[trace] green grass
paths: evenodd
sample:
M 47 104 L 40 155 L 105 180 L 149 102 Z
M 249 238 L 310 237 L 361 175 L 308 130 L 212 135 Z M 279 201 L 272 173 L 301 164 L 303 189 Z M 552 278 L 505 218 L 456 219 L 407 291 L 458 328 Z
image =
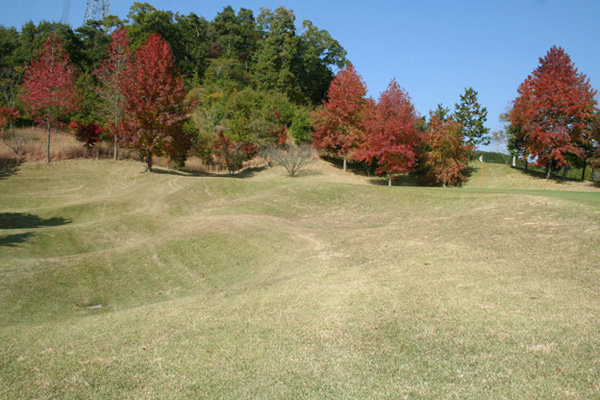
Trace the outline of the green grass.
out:
M 468 184 L 458 189 L 369 186 L 367 178 L 345 176 L 318 164 L 292 180 L 279 168 L 258 171 L 243 178 L 167 173 L 143 174 L 139 163 L 87 160 L 42 164 L 26 163 L 0 183 L 0 399 L 49 398 L 279 399 L 283 398 L 448 399 L 592 399 L 600 394 L 600 250 L 600 191 L 584 182 L 547 182 L 502 165 L 485 166 L 483 189 L 476 163 Z

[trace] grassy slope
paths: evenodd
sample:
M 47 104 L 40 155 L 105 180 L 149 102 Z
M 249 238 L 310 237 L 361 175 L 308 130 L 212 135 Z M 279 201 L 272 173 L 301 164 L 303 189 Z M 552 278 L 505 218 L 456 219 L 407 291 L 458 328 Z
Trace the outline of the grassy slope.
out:
M 600 274 L 598 246 L 600 242 L 600 193 L 585 184 L 556 184 L 534 179 L 500 165 L 490 167 L 480 190 L 477 169 L 466 189 L 451 189 L 368 186 L 363 178 L 341 175 L 322 164 L 292 181 L 278 169 L 258 172 L 243 179 L 140 173 L 141 165 L 127 162 L 72 161 L 49 164 L 24 164 L 18 173 L 0 181 L 0 398 L 474 398 L 592 398 L 600 392 Z

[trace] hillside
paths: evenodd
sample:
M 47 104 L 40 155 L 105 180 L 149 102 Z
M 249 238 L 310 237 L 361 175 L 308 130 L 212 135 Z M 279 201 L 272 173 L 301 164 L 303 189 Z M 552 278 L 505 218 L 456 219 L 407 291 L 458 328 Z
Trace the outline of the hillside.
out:
M 247 170 L 238 177 L 159 170 L 157 174 L 144 174 L 141 163 L 78 160 L 49 163 L 26 163 L 0 179 L 0 398 L 37 398 L 437 398 L 594 398 L 600 389 L 600 362 L 595 351 L 600 345 L 600 286 L 599 282 L 600 196 L 598 189 L 580 182 L 546 182 L 501 165 L 487 166 L 483 189 L 479 189 L 478 170 L 474 171 L 468 186 L 456 189 L 373 186 L 367 177 L 345 174 L 329 164 L 318 162 L 292 180 L 279 168 Z

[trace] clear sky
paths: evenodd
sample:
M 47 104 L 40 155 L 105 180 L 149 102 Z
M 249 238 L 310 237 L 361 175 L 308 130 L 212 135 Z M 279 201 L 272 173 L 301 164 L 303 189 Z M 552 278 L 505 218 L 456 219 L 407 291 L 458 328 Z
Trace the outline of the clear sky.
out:
M 193 12 L 211 21 L 225 5 L 231 5 L 236 11 L 243 7 L 253 10 L 256 17 L 262 7 L 273 9 L 282 6 L 294 10 L 299 28 L 303 20 L 308 19 L 321 29 L 327 30 L 348 52 L 348 58 L 364 78 L 371 96 L 378 97 L 393 77 L 407 90 L 419 112 L 424 116 L 440 102 L 451 109 L 468 86 L 479 92 L 480 103 L 488 109 L 488 125 L 493 131 L 502 127 L 498 117 L 515 97 L 517 87 L 538 65 L 539 59 L 554 45 L 563 47 L 580 71 L 587 75 L 595 89 L 600 89 L 600 0 L 592 0 L 363 0 L 210 0 L 152 0 L 147 2 L 158 9 L 186 14 Z M 0 0 L 0 24 L 19 28 L 27 21 L 60 21 L 63 15 L 64 0 Z M 68 22 L 75 28 L 82 24 L 86 0 L 67 0 L 71 2 Z M 111 0 L 112 13 L 125 19 L 133 0 Z

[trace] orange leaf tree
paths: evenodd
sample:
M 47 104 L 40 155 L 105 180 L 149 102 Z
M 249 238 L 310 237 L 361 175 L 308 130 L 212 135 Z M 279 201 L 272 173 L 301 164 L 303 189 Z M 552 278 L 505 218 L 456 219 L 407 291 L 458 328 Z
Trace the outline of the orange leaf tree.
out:
M 596 93 L 591 87 L 589 81 L 584 74 L 578 72 L 570 58 L 562 48 L 553 46 L 541 60 L 540 64 L 533 72 L 518 88 L 518 97 L 514 100 L 513 105 L 507 116 L 508 121 L 522 136 L 521 145 L 525 159 L 532 156 L 537 164 L 547 168 L 547 179 L 551 176 L 551 171 L 565 165 L 570 166 L 573 159 L 583 159 L 585 155 L 585 148 L 588 144 L 596 103 L 594 97 Z
M 315 124 L 314 145 L 316 149 L 320 149 L 334 155 L 343 157 L 345 173 L 347 166 L 347 157 L 360 145 L 364 131 L 364 113 L 367 102 L 365 98 L 367 91 L 366 86 L 361 77 L 350 63 L 337 74 L 331 83 L 327 94 L 328 100 L 324 102 L 324 108 L 315 114 Z
M 22 92 L 20 97 L 26 108 L 35 118 L 38 123 L 47 127 L 47 162 L 50 162 L 50 143 L 52 127 L 60 124 L 60 119 L 77 108 L 76 104 L 75 73 L 70 63 L 69 57 L 60 40 L 56 34 L 50 34 L 47 39 L 38 56 L 25 71 Z
M 425 171 L 424 177 L 429 184 L 442 184 L 444 187 L 460 185 L 464 180 L 466 176 L 462 173 L 468 168 L 468 162 L 472 152 L 472 146 L 464 141 L 462 134 L 463 125 L 454 121 L 451 117 L 446 119 L 442 118 L 437 114 L 431 113 L 431 118 L 424 142 L 425 152 L 422 162 L 422 167 Z

